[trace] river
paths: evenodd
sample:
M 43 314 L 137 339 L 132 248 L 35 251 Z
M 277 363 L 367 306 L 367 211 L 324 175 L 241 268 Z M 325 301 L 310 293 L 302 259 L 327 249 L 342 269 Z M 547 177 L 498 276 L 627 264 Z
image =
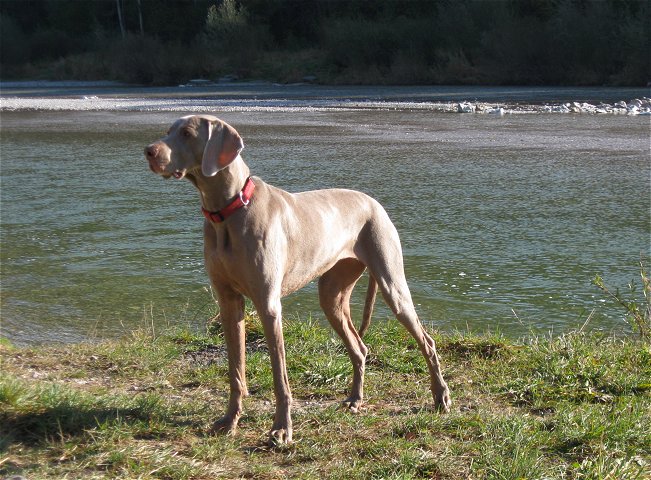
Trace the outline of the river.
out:
M 160 136 L 179 114 L 210 109 L 242 133 L 246 146 L 243 156 L 254 174 L 290 192 L 337 186 L 362 190 L 382 202 L 400 232 L 410 288 L 422 320 L 440 330 L 500 331 L 510 336 L 563 331 L 580 327 L 591 314 L 589 328 L 625 331 L 621 313 L 590 282 L 599 273 L 610 286 L 623 288 L 639 275 L 639 255 L 651 255 L 649 116 L 566 114 L 489 115 L 443 113 L 427 107 L 427 91 L 387 94 L 356 90 L 354 102 L 348 95 L 255 96 L 186 94 L 188 90 L 156 91 L 68 87 L 58 89 L 24 86 L 2 89 L 0 169 L 2 301 L 0 334 L 18 345 L 50 341 L 71 342 L 124 335 L 136 328 L 153 328 L 157 333 L 176 326 L 202 327 L 215 311 L 202 261 L 202 222 L 197 194 L 188 181 L 163 180 L 150 172 L 142 155 L 143 147 Z M 322 320 L 314 283 L 283 301 L 285 316 Z M 509 88 L 482 98 L 480 89 L 439 97 L 436 101 L 473 100 L 522 102 L 528 91 Z M 546 88 L 546 97 L 529 92 L 530 102 L 565 101 L 571 93 L 581 102 L 598 98 L 598 91 L 584 95 Z M 640 92 L 607 89 L 607 101 L 635 98 Z M 362 281 L 353 302 L 357 322 L 365 288 Z M 376 312 L 377 322 L 390 316 L 385 307 Z M 24 100 L 26 107 L 6 107 Z

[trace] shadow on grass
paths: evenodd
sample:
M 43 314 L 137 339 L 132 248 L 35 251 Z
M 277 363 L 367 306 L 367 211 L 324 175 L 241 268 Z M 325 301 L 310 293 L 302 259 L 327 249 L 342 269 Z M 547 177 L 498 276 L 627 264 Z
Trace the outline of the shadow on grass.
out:
M 148 420 L 152 417 L 142 410 L 137 408 L 118 409 L 114 408 L 82 408 L 72 405 L 61 405 L 50 408 L 42 409 L 35 411 L 0 413 L 0 451 L 6 450 L 13 444 L 21 444 L 32 446 L 51 441 L 58 438 L 63 439 L 73 436 L 77 436 L 100 425 L 117 421 L 130 422 Z
M 61 388 L 54 392 L 42 390 L 29 392 L 22 400 L 11 405 L 0 413 L 0 452 L 8 449 L 12 445 L 19 444 L 34 446 L 56 440 L 63 440 L 82 435 L 90 430 L 115 426 L 134 430 L 143 435 L 160 435 L 167 423 L 172 422 L 176 425 L 185 424 L 182 419 L 172 418 L 172 414 L 164 404 L 160 396 L 148 394 L 131 397 L 106 396 L 96 397 L 85 394 L 80 394 Z

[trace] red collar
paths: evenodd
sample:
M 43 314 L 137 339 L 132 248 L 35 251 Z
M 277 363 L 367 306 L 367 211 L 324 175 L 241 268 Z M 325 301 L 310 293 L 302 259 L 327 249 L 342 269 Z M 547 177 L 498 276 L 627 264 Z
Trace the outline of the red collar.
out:
M 220 223 L 224 221 L 241 207 L 248 205 L 252 196 L 255 186 L 255 185 L 250 176 L 246 182 L 243 188 L 231 203 L 222 209 L 214 212 L 211 212 L 202 207 L 202 212 L 206 219 L 215 223 Z

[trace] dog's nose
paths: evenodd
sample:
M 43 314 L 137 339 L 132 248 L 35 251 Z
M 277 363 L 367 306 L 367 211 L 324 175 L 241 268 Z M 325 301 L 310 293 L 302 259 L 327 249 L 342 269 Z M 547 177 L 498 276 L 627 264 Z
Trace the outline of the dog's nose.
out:
M 145 148 L 145 154 L 146 158 L 150 160 L 154 159 L 158 156 L 159 150 L 158 145 L 156 144 L 151 144 Z

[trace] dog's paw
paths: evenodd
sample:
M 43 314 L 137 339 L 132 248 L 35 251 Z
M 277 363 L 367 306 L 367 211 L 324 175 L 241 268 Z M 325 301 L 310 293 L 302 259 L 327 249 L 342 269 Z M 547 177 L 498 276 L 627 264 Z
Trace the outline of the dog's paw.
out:
M 280 428 L 282 429 L 275 429 L 270 431 L 269 436 L 269 446 L 273 448 L 280 448 L 288 446 L 292 443 L 292 432 L 291 428 L 286 429 Z
M 341 407 L 346 409 L 352 413 L 359 413 L 362 403 L 362 399 L 357 397 L 350 397 L 342 402 Z
M 434 398 L 434 406 L 436 410 L 442 413 L 449 413 L 451 408 L 452 403 L 449 390 L 446 386 L 441 392 L 435 393 Z
M 210 430 L 210 434 L 215 435 L 226 435 L 231 434 L 235 432 L 237 428 L 237 419 L 229 416 L 225 416 L 214 422 Z

